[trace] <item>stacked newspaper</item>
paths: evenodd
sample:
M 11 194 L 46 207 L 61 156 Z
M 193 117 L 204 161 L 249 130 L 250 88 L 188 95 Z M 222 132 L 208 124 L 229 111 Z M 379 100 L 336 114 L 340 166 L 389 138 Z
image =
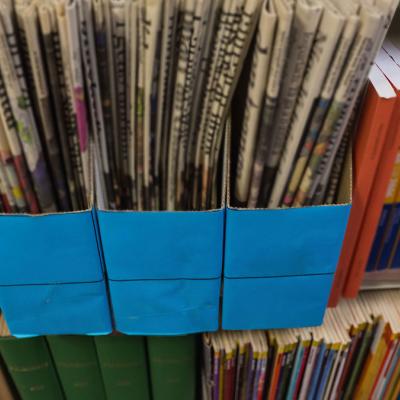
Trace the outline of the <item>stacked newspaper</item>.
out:
M 206 400 L 231 399 L 344 399 L 397 399 L 400 394 L 400 290 L 364 292 L 356 299 L 341 301 L 336 309 L 327 309 L 323 324 L 319 327 L 262 331 L 223 331 L 203 335 L 202 399 Z
M 111 209 L 156 210 L 208 209 L 220 206 L 222 191 L 221 176 L 224 129 L 234 91 L 261 11 L 262 0 L 5 0 L 0 2 L 0 154 L 0 212 L 44 212 L 78 210 L 87 207 L 87 200 L 91 193 L 93 173 L 99 207 Z
M 330 203 L 334 201 L 351 133 L 351 116 L 366 80 L 373 59 L 382 42 L 398 4 L 399 0 L 264 0 L 255 34 L 256 38 L 251 57 L 249 77 L 242 75 L 248 83 L 241 127 L 233 126 L 239 139 L 232 142 L 238 144 L 232 157 L 238 161 L 233 167 L 234 183 L 234 194 L 236 205 L 253 208 L 258 207 L 286 207 Z

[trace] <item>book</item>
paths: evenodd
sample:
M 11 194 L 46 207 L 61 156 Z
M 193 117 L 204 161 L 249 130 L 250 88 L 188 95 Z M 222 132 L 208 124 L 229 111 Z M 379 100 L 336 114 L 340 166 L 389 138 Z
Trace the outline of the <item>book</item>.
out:
M 400 394 L 398 382 L 400 370 L 400 290 L 367 291 L 363 292 L 355 299 L 341 299 L 337 307 L 328 309 L 321 326 L 290 329 L 274 329 L 266 331 L 222 331 L 203 334 L 203 351 L 207 354 L 202 361 L 202 384 L 207 400 L 288 399 L 396 399 Z M 266 351 L 267 355 L 267 366 L 261 390 L 255 390 L 259 375 L 258 361 Z M 236 373 L 232 379 L 224 365 L 223 359 L 229 359 L 232 365 L 242 365 L 240 373 Z M 235 396 L 228 390 L 233 384 Z
M 7 372 L 12 379 L 18 394 L 23 400 L 62 400 L 64 396 L 46 341 L 44 337 L 38 337 L 19 339 L 11 337 L 3 316 L 1 314 L 0 319 L 0 354 L 6 366 Z
M 196 336 L 192 335 L 187 336 L 165 337 L 147 337 L 148 359 L 151 379 L 152 397 L 156 400 L 188 400 L 195 399 L 197 391 L 196 382 L 197 373 L 196 368 L 197 355 L 196 354 Z
M 400 69 L 386 53 L 380 51 L 376 63 L 397 92 L 397 102 L 396 106 L 385 141 L 381 157 L 376 172 L 373 185 L 373 190 L 368 199 L 369 204 L 368 208 L 368 212 L 364 214 L 363 224 L 361 234 L 358 238 L 358 243 L 352 259 L 343 293 L 348 297 L 354 296 L 358 293 L 364 274 L 369 255 L 369 251 L 372 245 L 377 226 L 379 222 L 380 210 L 383 203 L 387 186 L 388 185 L 398 149 L 400 145 L 399 125 L 400 115 L 399 98 L 400 78 Z
M 67 398 L 76 399 L 86 399 L 90 398 L 97 399 L 106 399 L 95 347 L 93 338 L 89 336 L 72 336 L 67 335 L 63 336 L 47 336 L 47 340 L 63 390 Z
M 354 147 L 354 171 L 353 195 L 352 199 L 353 203 L 343 244 L 337 267 L 329 304 L 334 306 L 340 297 L 355 251 L 367 207 L 369 197 L 373 184 L 375 175 L 386 138 L 392 134 L 393 128 L 390 124 L 397 99 L 396 94 L 388 81 L 378 67 L 374 65 L 369 76 L 370 80 L 363 107 Z M 364 248 L 367 253 L 370 248 Z
M 400 179 L 400 152 L 398 152 L 396 158 L 392 173 L 387 190 L 378 225 L 375 235 L 373 245 L 371 249 L 366 270 L 366 272 L 372 271 L 377 269 L 377 264 L 382 248 L 382 242 L 386 231 L 390 213 L 395 198 L 397 183 L 398 179 Z
M 112 336 L 98 336 L 94 338 L 101 372 L 107 399 L 112 400 L 134 399 L 143 400 L 150 400 L 150 387 L 145 342 L 145 338 L 138 336 L 126 336 L 114 335 Z

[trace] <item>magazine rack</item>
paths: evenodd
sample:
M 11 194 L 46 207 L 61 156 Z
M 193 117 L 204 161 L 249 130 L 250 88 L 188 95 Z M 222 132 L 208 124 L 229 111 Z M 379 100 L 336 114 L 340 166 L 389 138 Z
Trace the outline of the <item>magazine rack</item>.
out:
M 299 208 L 257 209 L 248 209 L 232 207 L 230 199 L 230 185 L 228 185 L 226 220 L 225 257 L 223 287 L 222 328 L 231 330 L 285 328 L 318 325 L 322 323 L 336 268 L 351 206 L 350 201 L 351 185 L 349 181 L 345 204 L 313 206 Z M 351 181 L 351 167 L 348 175 Z
M 33 215 L 23 214 L 0 214 L 0 231 L 4 233 L 0 241 L 0 259 L 2 263 L 0 270 L 0 305 L 12 335 L 18 337 L 32 336 L 46 334 L 107 334 L 112 331 L 112 327 L 104 273 L 95 221 L 94 209 L 91 205 L 88 209 L 82 211 Z
M 113 211 L 98 209 L 97 212 L 116 330 L 125 334 L 150 335 L 175 335 L 217 330 L 219 326 L 219 308 L 223 253 L 225 207 L 225 187 L 222 187 L 222 203 L 220 208 L 206 211 Z M 226 180 L 222 178 L 223 186 Z

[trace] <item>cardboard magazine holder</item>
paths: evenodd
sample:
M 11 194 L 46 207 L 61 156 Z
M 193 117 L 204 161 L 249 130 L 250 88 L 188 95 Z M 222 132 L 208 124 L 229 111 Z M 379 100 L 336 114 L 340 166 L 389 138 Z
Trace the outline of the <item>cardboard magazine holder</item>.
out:
M 112 211 L 101 209 L 97 211 L 115 325 L 116 330 L 125 334 L 152 335 L 174 335 L 217 330 L 219 326 L 219 305 L 222 268 L 225 206 L 225 187 L 221 187 L 221 208 L 204 211 Z M 225 185 L 226 180 L 223 176 L 221 186 Z
M 109 334 L 112 330 L 109 305 L 93 206 L 90 205 L 88 209 L 74 212 L 63 212 L 33 215 L 25 214 L 0 214 L 0 306 L 6 318 L 10 330 L 13 336 L 20 337 L 50 334 Z
M 321 325 L 331 289 L 351 206 L 351 161 L 347 171 L 348 178 L 342 204 L 314 206 L 308 206 L 297 208 L 255 209 L 239 208 L 232 206 L 230 197 L 231 181 L 228 185 L 226 220 L 222 318 L 222 328 L 230 330 L 284 328 Z

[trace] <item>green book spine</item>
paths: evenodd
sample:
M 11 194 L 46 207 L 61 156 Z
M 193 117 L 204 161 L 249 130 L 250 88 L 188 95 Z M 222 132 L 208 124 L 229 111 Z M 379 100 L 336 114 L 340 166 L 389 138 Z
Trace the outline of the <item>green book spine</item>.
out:
M 148 372 L 147 367 L 147 360 L 145 346 L 145 338 L 138 336 L 97 336 L 95 340 L 100 367 L 108 400 L 150 400 Z
M 57 376 L 45 339 L 41 337 L 24 339 L 6 338 L 0 339 L 0 351 L 9 373 L 22 400 L 60 400 L 64 398 Z
M 93 338 L 88 336 L 48 336 L 47 338 L 56 369 L 58 373 L 62 387 L 68 400 L 100 400 L 105 399 L 105 395 L 95 347 Z
M 165 337 L 147 337 L 149 361 L 150 367 L 152 392 L 154 400 L 188 400 L 195 399 L 196 395 L 196 378 L 197 374 L 196 369 L 197 362 L 196 355 L 196 335 L 191 335 L 187 336 Z

